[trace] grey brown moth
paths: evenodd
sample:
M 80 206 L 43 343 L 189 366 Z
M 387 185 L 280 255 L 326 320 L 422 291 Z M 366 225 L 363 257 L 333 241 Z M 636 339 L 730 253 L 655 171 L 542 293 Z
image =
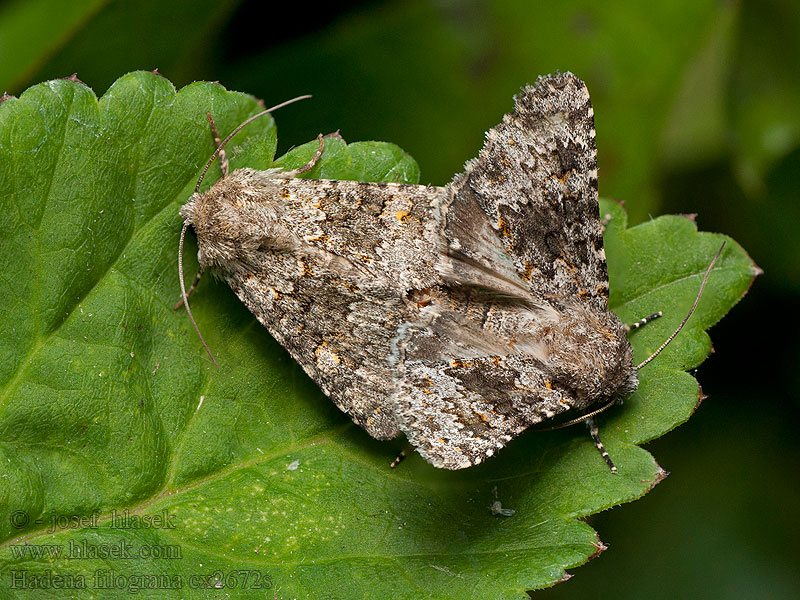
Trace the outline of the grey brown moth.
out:
M 625 325 L 608 309 L 608 279 L 598 207 L 594 114 L 585 84 L 569 72 L 542 77 L 515 97 L 515 110 L 487 132 L 484 148 L 447 187 L 305 179 L 295 177 L 315 163 L 295 171 L 240 169 L 218 181 L 206 193 L 195 193 L 179 211 L 186 225 L 195 229 L 200 267 L 213 269 L 338 407 L 376 439 L 391 439 L 403 433 L 420 454 L 432 465 L 455 470 L 480 463 L 529 427 L 567 412 L 582 420 L 632 393 L 639 384 Z M 591 421 L 593 437 L 612 468 Z

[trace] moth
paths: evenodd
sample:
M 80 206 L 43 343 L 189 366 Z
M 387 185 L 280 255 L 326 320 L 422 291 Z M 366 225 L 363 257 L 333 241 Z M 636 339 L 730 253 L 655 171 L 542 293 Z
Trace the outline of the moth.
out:
M 219 180 L 205 193 L 195 193 L 179 211 L 184 223 L 181 242 L 188 226 L 196 232 L 200 268 L 213 270 L 342 411 L 374 438 L 385 440 L 403 434 L 424 459 L 436 467 L 460 469 L 481 463 L 530 426 L 549 422 L 562 412 L 589 423 L 593 438 L 611 468 L 616 469 L 601 444 L 591 416 L 631 394 L 639 384 L 625 325 L 608 309 L 608 278 L 599 212 L 593 111 L 586 85 L 571 73 L 558 73 L 540 78 L 515 96 L 514 110 L 486 134 L 484 149 L 446 187 L 304 179 L 296 177 L 317 162 L 323 147 L 305 167 L 291 171 L 239 169 Z

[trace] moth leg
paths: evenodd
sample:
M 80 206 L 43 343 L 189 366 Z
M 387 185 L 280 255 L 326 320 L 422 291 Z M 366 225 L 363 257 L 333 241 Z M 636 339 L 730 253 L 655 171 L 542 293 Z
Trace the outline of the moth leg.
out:
M 319 142 L 319 148 L 309 162 L 299 168 L 283 172 L 279 175 L 283 177 L 290 178 L 295 177 L 312 169 L 316 164 L 322 155 L 324 148 L 324 140 L 321 133 L 317 138 Z
M 631 332 L 629 331 L 635 330 L 652 321 L 664 315 L 661 311 L 655 313 L 643 318 L 629 326 L 628 325 L 624 325 L 626 332 Z
M 589 429 L 590 434 L 597 448 L 610 468 L 610 469 L 613 474 L 617 474 L 617 469 L 600 439 L 597 425 L 593 417 L 589 417 L 585 421 Z
M 229 163 L 224 149 L 220 149 L 219 152 L 220 167 L 223 177 L 227 177 L 229 170 Z M 210 112 L 207 112 L 207 116 L 211 126 L 217 148 L 221 147 L 221 139 L 217 128 Z
M 408 456 L 407 448 L 404 448 L 392 462 L 391 461 L 390 468 L 394 469 Z
M 199 269 L 197 274 L 193 282 L 187 291 L 186 295 L 188 299 L 188 297 L 195 289 L 200 280 L 201 277 L 204 271 L 202 265 Z M 178 303 L 173 306 L 173 310 L 177 310 L 179 308 L 183 305 L 183 298 Z

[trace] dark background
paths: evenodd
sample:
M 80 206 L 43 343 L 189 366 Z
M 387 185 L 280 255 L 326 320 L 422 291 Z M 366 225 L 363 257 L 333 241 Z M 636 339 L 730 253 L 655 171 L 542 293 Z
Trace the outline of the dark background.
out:
M 198 79 L 217 80 L 230 89 L 249 92 L 272 104 L 305 92 L 315 97 L 278 113 L 279 152 L 338 128 L 347 141 L 374 139 L 396 142 L 420 162 L 423 183 L 444 184 L 481 148 L 483 132 L 512 107 L 511 96 L 524 84 L 556 69 L 573 71 L 587 82 L 595 106 L 601 194 L 625 201 L 632 225 L 661 213 L 697 213 L 700 229 L 727 233 L 741 243 L 764 270 L 745 299 L 711 333 L 716 351 L 696 373 L 708 398 L 689 423 L 647 447 L 672 475 L 644 499 L 590 519 L 610 550 L 578 570 L 571 581 L 535 595 L 541 598 L 796 598 L 800 587 L 796 542 L 800 538 L 798 466 L 800 414 L 796 310 L 800 294 L 800 120 L 800 5 L 794 0 L 729 1 L 681 0 L 662 3 L 438 0 L 283 3 L 195 0 L 114 2 L 107 0 L 19 0 L 0 4 L 0 89 L 17 95 L 34 83 L 75 73 L 100 96 L 117 77 L 131 70 L 156 68 L 179 87 Z

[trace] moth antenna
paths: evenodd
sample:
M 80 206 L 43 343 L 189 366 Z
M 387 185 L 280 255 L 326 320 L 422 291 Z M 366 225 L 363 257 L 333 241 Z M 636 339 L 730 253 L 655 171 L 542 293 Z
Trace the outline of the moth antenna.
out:
M 219 152 L 220 167 L 223 178 L 228 176 L 229 172 L 229 164 L 226 156 L 226 152 L 221 148 Z M 221 144 L 221 138 L 213 118 L 211 112 L 207 112 L 207 117 L 211 127 L 215 142 L 215 143 L 218 148 Z
M 203 346 L 212 360 L 215 366 L 219 366 L 216 360 L 205 341 L 193 316 L 188 301 L 188 296 L 186 292 L 184 278 L 182 260 L 184 239 L 188 225 L 185 221 L 181 232 L 179 244 L 178 261 L 179 277 L 182 301 L 186 309 L 188 315 L 200 339 Z
M 536 428 L 537 431 L 549 431 L 567 427 L 584 422 L 605 411 L 612 407 L 617 401 L 617 399 L 612 399 L 600 408 L 581 416 L 557 425 L 545 428 Z
M 205 175 L 213 162 L 232 137 L 248 124 L 257 119 L 265 115 L 278 109 L 300 100 L 310 98 L 311 94 L 297 97 L 274 106 L 248 118 L 233 130 L 217 147 L 203 169 L 195 188 L 194 193 L 198 192 Z
M 707 268 L 697 295 L 691 308 L 681 323 L 676 329 L 659 348 L 646 359 L 636 366 L 637 371 L 650 362 L 661 353 L 678 334 L 686 324 L 695 310 L 697 306 L 711 272 L 716 262 L 720 256 L 727 242 L 723 241 L 722 245 Z

